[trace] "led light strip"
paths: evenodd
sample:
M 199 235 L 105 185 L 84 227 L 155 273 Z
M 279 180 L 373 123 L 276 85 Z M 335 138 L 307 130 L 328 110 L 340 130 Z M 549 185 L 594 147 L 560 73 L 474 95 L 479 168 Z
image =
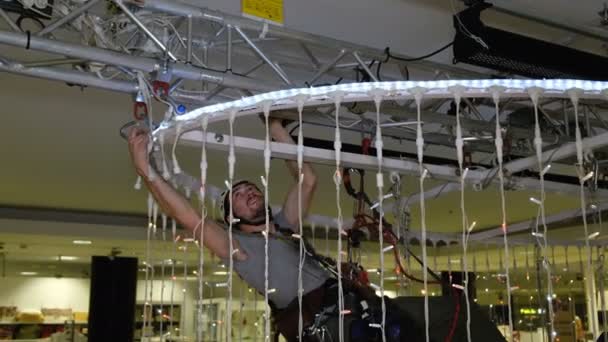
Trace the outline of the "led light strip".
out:
M 193 129 L 200 121 L 200 117 L 209 115 L 209 122 L 228 120 L 231 110 L 237 109 L 237 116 L 256 114 L 261 112 L 260 104 L 266 101 L 273 101 L 273 109 L 296 108 L 298 96 L 308 96 L 307 105 L 324 104 L 330 104 L 334 101 L 331 95 L 337 92 L 343 92 L 342 104 L 358 101 L 373 100 L 369 95 L 372 90 L 378 89 L 387 92 L 386 98 L 391 100 L 404 99 L 413 99 L 415 89 L 425 89 L 425 98 L 450 98 L 454 95 L 449 91 L 450 87 L 459 86 L 464 89 L 462 97 L 484 97 L 491 98 L 490 87 L 498 86 L 506 88 L 502 98 L 528 98 L 527 89 L 534 87 L 542 88 L 548 97 L 559 98 L 568 98 L 567 90 L 575 88 L 581 89 L 581 98 L 589 98 L 602 99 L 608 97 L 608 82 L 576 80 L 519 80 L 513 79 L 489 80 L 453 80 L 378 82 L 342 84 L 322 87 L 281 90 L 257 95 L 229 102 L 199 108 L 162 124 L 155 133 L 171 128 L 175 129 L 175 122 L 184 122 L 182 130 Z

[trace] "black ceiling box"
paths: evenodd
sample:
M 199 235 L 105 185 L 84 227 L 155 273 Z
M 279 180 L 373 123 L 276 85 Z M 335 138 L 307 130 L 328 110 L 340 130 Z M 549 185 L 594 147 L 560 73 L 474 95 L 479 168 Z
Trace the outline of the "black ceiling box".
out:
M 456 34 L 453 49 L 455 63 L 461 62 L 509 73 L 532 78 L 547 79 L 580 79 L 604 81 L 608 80 L 608 58 L 584 52 L 559 45 L 527 37 L 487 26 L 482 23 L 480 17 L 480 12 L 493 5 L 486 3 L 480 3 L 470 7 L 454 16 L 454 23 Z M 468 33 L 478 36 L 487 44 L 487 48 L 470 37 Z
M 4 10 L 21 14 L 29 17 L 33 17 L 41 19 L 50 19 L 52 15 L 53 6 L 54 0 L 47 0 L 48 5 L 43 9 L 41 9 L 35 6 L 36 11 L 33 11 L 28 9 L 26 10 L 21 3 L 17 0 L 0 0 L 0 8 L 4 9 Z M 46 16 L 44 16 L 37 12 L 40 12 Z

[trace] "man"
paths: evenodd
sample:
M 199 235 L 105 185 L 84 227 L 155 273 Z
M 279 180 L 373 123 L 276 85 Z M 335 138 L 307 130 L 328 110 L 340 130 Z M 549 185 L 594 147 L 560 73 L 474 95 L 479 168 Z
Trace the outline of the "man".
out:
M 288 169 L 296 182 L 288 192 L 281 211 L 272 218 L 269 240 L 269 299 L 279 331 L 290 341 L 297 340 L 299 311 L 297 299 L 299 260 L 299 250 L 297 242 L 290 238 L 292 233 L 300 233 L 298 203 L 298 170 L 295 162 L 287 161 Z M 234 268 L 241 278 L 260 293 L 264 293 L 265 283 L 265 240 L 261 233 L 266 229 L 265 219 L 266 211 L 264 197 L 260 190 L 251 182 L 244 181 L 233 184 L 232 199 L 233 217 L 239 221 L 233 225 Z M 159 176 L 150 177 L 147 147 L 148 141 L 148 132 L 134 127 L 130 132 L 128 138 L 131 158 L 137 173 L 141 176 L 149 190 L 165 213 L 174 218 L 188 231 L 192 234 L 202 222 L 199 212 L 192 207 L 187 199 L 180 194 Z M 317 312 L 325 307 L 329 299 L 328 289 L 334 289 L 336 299 L 335 282 L 330 273 L 316 261 L 308 257 L 303 266 L 303 294 L 306 298 L 303 306 L 305 326 L 311 324 Z M 227 230 L 212 220 L 206 219 L 204 223 L 204 246 L 224 260 L 228 260 L 230 248 Z M 303 164 L 302 195 L 302 212 L 304 217 L 308 211 L 317 183 L 315 172 L 309 164 Z M 295 144 L 279 120 L 270 119 L 270 134 L 276 142 Z M 224 219 L 227 224 L 230 217 L 229 206 L 229 197 L 224 199 Z

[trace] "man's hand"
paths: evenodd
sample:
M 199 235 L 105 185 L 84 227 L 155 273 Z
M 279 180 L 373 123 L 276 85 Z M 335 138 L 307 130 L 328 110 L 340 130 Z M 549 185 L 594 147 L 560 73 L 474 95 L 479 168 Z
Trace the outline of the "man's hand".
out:
M 144 178 L 148 178 L 149 167 L 148 152 L 148 143 L 149 139 L 148 135 L 148 131 L 138 127 L 134 127 L 129 131 L 128 140 L 129 146 L 129 150 L 131 157 L 132 162 L 138 175 Z

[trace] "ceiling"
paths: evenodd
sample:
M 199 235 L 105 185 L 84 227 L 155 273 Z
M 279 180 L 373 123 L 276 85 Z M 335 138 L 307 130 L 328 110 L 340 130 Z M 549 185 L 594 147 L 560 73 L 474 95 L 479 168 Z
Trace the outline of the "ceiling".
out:
M 2 161 L 0 168 L 0 207 L 53 208 L 79 212 L 106 213 L 111 215 L 132 214 L 142 217 L 146 215 L 146 192 L 134 190 L 135 176 L 129 160 L 126 144 L 118 134 L 120 127 L 131 119 L 132 100 L 130 96 L 91 88 L 69 87 L 62 83 L 0 73 L 0 99 L 3 122 L 0 129 L 0 141 Z M 286 1 L 286 22 L 289 27 L 380 48 L 391 45 L 395 51 L 412 55 L 421 55 L 451 41 L 453 34 L 450 2 L 446 0 L 420 1 L 382 1 L 370 9 L 368 1 L 291 1 Z M 24 264 L 38 262 L 55 263 L 58 255 L 79 256 L 82 262 L 92 255 L 108 255 L 112 247 L 119 247 L 126 254 L 141 257 L 145 246 L 145 227 L 116 227 L 106 230 L 82 226 L 83 235 L 74 234 L 78 226 L 71 227 L 72 231 L 59 236 L 57 232 L 70 224 L 62 222 L 44 222 L 23 218 L 19 220 L 0 220 L 0 241 L 5 243 L 5 256 L 19 268 Z M 494 1 L 498 5 L 526 14 L 576 26 L 583 26 L 597 18 L 596 12 L 602 8 L 603 1 L 535 1 L 533 5 L 523 1 Z M 489 20 L 501 26 L 597 53 L 607 54 L 602 42 L 493 12 L 487 14 Z M 432 232 L 455 233 L 461 232 L 459 192 L 455 192 L 427 201 L 427 225 Z M 476 229 L 488 229 L 500 226 L 498 191 L 494 186 L 479 192 L 467 188 L 465 204 L 469 220 L 477 222 Z M 311 212 L 335 217 L 335 192 L 332 167 L 315 166 L 320 181 Z M 509 224 L 534 219 L 538 208 L 528 200 L 537 192 L 515 191 L 507 193 L 507 214 Z M 281 203 L 288 188 L 293 185 L 281 161 L 273 160 L 271 175 L 271 203 Z M 258 180 L 263 173 L 263 163 L 255 156 L 237 155 L 237 177 Z M 210 152 L 210 183 L 221 186 L 226 178 L 227 163 L 225 153 Z M 578 197 L 550 194 L 547 199 L 547 215 L 581 207 Z M 177 153 L 180 162 L 187 173 L 197 176 L 201 149 L 179 147 Z M 256 117 L 236 121 L 236 134 L 260 138 L 264 128 Z M 208 1 L 209 6 L 233 13 L 239 12 L 238 1 Z M 582 235 L 580 226 L 550 234 L 563 239 L 580 239 Z M 332 140 L 333 134 L 331 128 L 306 127 L 314 136 Z M 403 196 L 418 193 L 417 180 L 404 178 Z M 88 237 L 96 238 L 93 248 L 72 245 L 71 239 Z M 413 227 L 420 227 L 419 208 L 415 205 L 410 208 Z M 450 63 L 451 57 L 449 53 L 432 57 L 436 62 Z M 86 263 L 76 261 L 69 269 L 76 274 L 81 272 Z M 42 56 L 10 50 L 23 59 L 38 59 Z M 398 150 L 415 148 L 392 141 L 386 146 Z M 374 180 L 368 176 L 367 193 L 375 194 Z M 342 200 L 347 213 L 351 213 L 351 201 L 343 195 Z M 210 131 L 225 132 L 227 127 L 217 123 Z M 525 262 L 525 254 L 515 253 L 519 266 Z M 606 232 L 602 225 L 590 226 L 590 231 Z M 495 249 L 492 265 L 498 265 L 498 253 Z M 348 138 L 355 143 L 360 139 L 356 133 Z M 592 29 L 599 34 L 608 36 L 608 31 Z M 429 181 L 428 188 L 439 185 L 437 181 Z M 159 106 L 154 109 L 158 116 L 164 109 Z M 445 251 L 459 255 L 459 248 Z M 448 266 L 447 256 L 438 263 Z M 375 259 L 368 264 L 378 267 Z M 157 255 L 160 260 L 168 257 Z

